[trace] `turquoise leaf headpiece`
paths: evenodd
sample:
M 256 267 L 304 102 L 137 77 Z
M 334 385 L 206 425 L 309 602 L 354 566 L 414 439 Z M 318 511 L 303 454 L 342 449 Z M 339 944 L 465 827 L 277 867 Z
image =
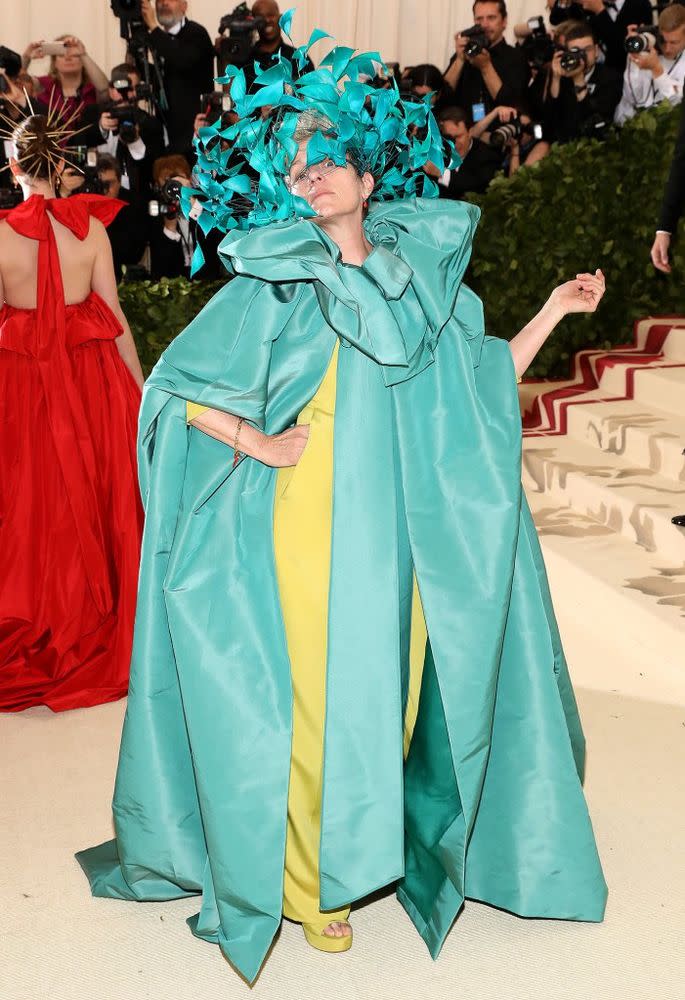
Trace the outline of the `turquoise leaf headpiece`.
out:
M 282 220 L 316 216 L 307 202 L 291 193 L 286 183 L 289 167 L 299 148 L 294 138 L 300 116 L 307 111 L 315 124 L 307 146 L 307 165 L 329 158 L 342 165 L 350 160 L 361 173 L 369 171 L 376 179 L 372 200 L 381 201 L 411 196 L 436 197 L 439 189 L 422 169 L 429 160 L 441 171 L 461 163 L 452 146 L 444 142 L 430 107 L 430 94 L 420 100 L 404 100 L 392 75 L 387 88 L 379 89 L 366 81 L 377 76 L 379 65 L 387 72 L 377 52 L 358 52 L 348 47 L 335 46 L 313 70 L 308 54 L 315 42 L 332 36 L 316 28 L 306 44 L 296 49 L 292 61 L 279 53 L 266 70 L 255 64 L 256 80 L 248 92 L 244 70 L 229 65 L 217 83 L 228 83 L 237 120 L 224 129 L 220 119 L 213 125 L 201 128 L 195 142 L 197 162 L 194 172 L 197 188 L 183 188 L 184 209 L 188 210 L 190 198 L 197 195 L 204 208 L 198 220 L 205 234 L 215 227 L 224 232 L 236 229 L 244 230 Z M 281 30 L 289 39 L 294 8 L 280 17 Z M 200 267 L 203 260 L 199 248 L 192 269 Z

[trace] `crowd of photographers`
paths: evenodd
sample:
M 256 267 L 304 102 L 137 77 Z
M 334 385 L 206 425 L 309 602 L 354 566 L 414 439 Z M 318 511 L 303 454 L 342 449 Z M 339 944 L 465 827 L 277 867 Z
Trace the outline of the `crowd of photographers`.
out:
M 80 39 L 66 34 L 51 42 L 33 41 L 21 55 L 0 46 L 0 111 L 13 122 L 28 113 L 29 100 L 37 113 L 51 111 L 74 121 L 77 149 L 61 176 L 58 194 L 65 197 L 77 191 L 95 191 L 127 202 L 109 230 L 118 275 L 188 276 L 196 245 L 201 243 L 206 263 L 196 277 L 212 278 L 220 275 L 213 233 L 206 237 L 197 221 L 202 207 L 195 203 L 188 219 L 180 211 L 181 189 L 192 185 L 193 137 L 199 128 L 221 117 L 223 125 L 233 121 L 229 94 L 217 90 L 213 81 L 229 63 L 243 66 L 250 82 L 255 63 L 266 68 L 276 53 L 294 54 L 280 33 L 278 4 L 273 0 L 256 0 L 222 17 L 214 41 L 204 27 L 186 17 L 187 0 L 111 0 L 112 11 L 119 21 L 127 57 L 106 76 L 88 55 Z M 685 68 L 685 5 L 675 2 L 653 9 L 650 0 L 547 0 L 549 27 L 541 15 L 513 28 L 516 45 L 506 42 L 507 12 L 504 0 L 476 0 L 472 7 L 474 24 L 455 33 L 454 53 L 444 72 L 432 65 L 392 69 L 404 97 L 417 99 L 429 94 L 443 136 L 454 143 L 463 161 L 459 169 L 442 172 L 427 165 L 443 197 L 456 198 L 484 191 L 496 174 L 511 174 L 544 158 L 553 144 L 585 137 L 605 138 L 612 126 L 620 126 L 640 111 L 665 100 L 675 104 L 682 99 Z M 8 170 L 0 174 L 0 208 L 15 199 Z M 32 74 L 32 62 L 49 57 L 49 72 L 39 76 Z M 9 143 L 0 148 L 0 168 L 9 155 Z M 391 85 L 386 75 L 370 81 L 380 87 Z

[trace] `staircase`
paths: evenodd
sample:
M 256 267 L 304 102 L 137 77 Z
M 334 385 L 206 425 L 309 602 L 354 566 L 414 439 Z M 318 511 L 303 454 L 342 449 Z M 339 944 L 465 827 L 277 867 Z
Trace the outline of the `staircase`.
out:
M 593 627 L 616 634 L 633 648 L 638 645 L 679 683 L 685 684 L 685 529 L 672 525 L 671 516 L 685 513 L 685 317 L 646 319 L 636 325 L 633 344 L 610 351 L 583 351 L 576 355 L 572 377 L 566 381 L 525 381 L 520 387 L 524 432 L 523 481 L 552 576 L 561 575 L 573 594 L 573 610 Z

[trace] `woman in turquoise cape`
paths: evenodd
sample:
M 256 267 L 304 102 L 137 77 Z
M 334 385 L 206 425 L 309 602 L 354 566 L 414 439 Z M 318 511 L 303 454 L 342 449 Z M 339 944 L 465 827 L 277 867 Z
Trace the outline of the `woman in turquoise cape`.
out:
M 585 745 L 554 616 L 536 534 L 520 485 L 520 422 L 512 351 L 507 342 L 484 335 L 480 301 L 462 282 L 479 210 L 464 204 L 409 199 L 371 209 L 363 229 L 373 249 L 360 268 L 346 267 L 326 231 L 309 220 L 280 224 L 224 240 L 221 255 L 236 275 L 163 355 L 146 386 L 140 422 L 140 470 L 146 517 L 131 683 L 114 803 L 117 840 L 80 855 L 96 895 L 155 901 L 202 892 L 202 909 L 191 925 L 196 935 L 215 942 L 249 981 L 254 979 L 280 924 L 291 735 L 291 677 L 274 567 L 272 522 L 277 471 L 249 457 L 234 468 L 226 445 L 186 425 L 186 399 L 243 417 L 271 436 L 291 426 L 317 389 L 339 341 L 325 743 L 320 853 L 321 910 L 341 908 L 390 883 L 435 958 L 466 896 L 527 916 L 602 920 L 606 891 L 581 786 Z M 407 688 L 400 606 L 413 564 L 429 634 L 416 724 L 408 755 L 403 763 L 402 734 Z
M 419 197 L 366 207 L 375 177 L 337 149 L 327 159 L 318 132 L 297 143 L 287 166 L 291 188 L 317 215 L 228 234 L 219 251 L 233 278 L 164 353 L 145 386 L 139 431 L 140 481 L 146 512 L 130 690 L 114 798 L 116 839 L 78 854 L 95 895 L 142 901 L 202 894 L 201 911 L 188 921 L 194 934 L 216 944 L 245 978 L 254 982 L 284 914 L 302 922 L 309 941 L 323 950 L 342 950 L 350 944 L 349 905 L 390 884 L 435 958 L 467 897 L 525 916 L 601 921 L 607 890 L 583 793 L 584 739 L 554 616 L 537 536 L 520 484 L 521 430 L 516 381 L 563 314 L 596 309 L 605 285 L 600 272 L 563 284 L 511 344 L 484 334 L 481 301 L 462 283 L 479 214 L 474 206 Z M 315 917 L 296 911 L 294 861 L 309 860 Z M 307 708 L 320 759 L 310 768 L 310 798 L 302 800 L 300 775 Z M 324 638 L 307 681 L 302 669 L 310 626 Z M 314 854 L 294 842 L 316 831 Z M 417 618 L 425 620 L 427 638 L 417 643 Z M 320 582 L 305 594 L 309 571 Z M 300 607 L 293 577 L 303 582 Z M 307 701 L 320 681 L 320 701 Z

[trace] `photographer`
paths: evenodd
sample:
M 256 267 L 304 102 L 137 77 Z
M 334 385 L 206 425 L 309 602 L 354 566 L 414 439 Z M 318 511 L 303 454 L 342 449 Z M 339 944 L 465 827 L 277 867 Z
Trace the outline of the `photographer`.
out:
M 101 153 L 106 153 L 114 157 L 120 165 L 122 187 L 140 197 L 148 190 L 152 177 L 152 163 L 163 153 L 163 137 L 161 123 L 138 107 L 134 73 L 126 63 L 112 69 L 107 103 L 85 108 L 80 123 L 83 130 L 81 142 L 89 147 L 95 147 Z
M 226 275 L 216 252 L 222 235 L 218 230 L 213 230 L 206 238 L 197 223 L 201 208 L 199 202 L 195 202 L 189 219 L 182 214 L 180 203 L 180 187 L 192 187 L 191 170 L 185 158 L 179 155 L 170 155 L 157 160 L 153 166 L 153 177 L 157 199 L 149 204 L 158 208 L 159 215 L 150 217 L 149 234 L 151 275 L 154 281 L 164 277 L 190 277 L 191 264 L 196 245 L 201 244 L 205 258 L 205 264 L 194 277 L 201 280 L 216 280 Z
M 469 193 L 483 193 L 493 178 L 501 168 L 501 153 L 492 150 L 478 138 L 473 138 L 469 131 L 467 117 L 464 110 L 455 106 L 445 108 L 436 115 L 441 134 L 453 144 L 462 160 L 461 165 L 456 169 L 447 169 L 442 174 L 431 164 L 425 164 L 424 171 L 438 182 L 440 197 L 461 200 Z
M 157 0 L 153 7 L 151 0 L 141 0 L 141 14 L 148 31 L 147 44 L 159 63 L 168 109 L 165 116 L 170 150 L 181 153 L 191 153 L 193 125 L 201 94 L 212 91 L 214 87 L 214 50 L 210 37 L 203 26 L 185 17 L 187 0 Z
M 39 95 L 44 104 L 60 112 L 65 119 L 85 105 L 95 104 L 106 97 L 108 84 L 106 76 L 87 53 L 83 42 L 71 35 L 61 35 L 52 44 L 41 41 L 30 43 L 22 57 L 23 68 L 27 70 L 32 60 L 50 56 L 49 74 L 35 78 Z
M 524 165 L 530 166 L 544 158 L 549 153 L 550 147 L 549 143 L 543 140 L 541 126 L 534 124 L 529 115 L 517 108 L 499 106 L 479 122 L 474 124 L 470 130 L 471 137 L 487 144 L 493 152 L 499 151 L 499 155 L 503 160 L 503 167 L 508 177 L 512 176 Z
M 674 2 L 663 10 L 658 19 L 658 37 L 651 37 L 648 33 L 638 34 L 636 26 L 629 28 L 627 43 L 630 38 L 634 46 L 640 45 L 643 50 L 629 53 L 623 84 L 623 93 L 615 114 L 615 124 L 622 125 L 639 111 L 666 100 L 675 105 L 682 100 L 685 75 L 685 6 Z
M 295 50 L 284 40 L 279 23 L 281 14 L 278 3 L 273 0 L 255 0 L 251 9 L 252 18 L 260 19 L 261 23 L 258 29 L 258 39 L 251 51 L 249 59 L 243 69 L 245 73 L 247 86 L 251 85 L 256 78 L 255 63 L 262 69 L 267 69 L 273 62 L 275 57 L 280 53 L 287 59 L 292 60 Z M 314 68 L 310 61 L 305 68 L 304 72 Z
M 624 45 L 629 25 L 651 25 L 653 20 L 651 0 L 596 0 L 578 0 L 598 42 L 604 51 L 606 65 L 623 73 L 626 66 L 626 51 Z
M 522 98 L 525 92 L 529 74 L 527 62 L 519 49 L 511 46 L 503 39 L 507 23 L 507 9 L 503 0 L 477 0 L 473 5 L 475 28 L 469 29 L 467 34 L 459 33 L 455 36 L 455 53 L 444 75 L 445 82 L 455 93 L 455 98 L 459 106 L 467 110 L 474 123 L 481 119 L 498 104 L 515 104 Z
M 133 200 L 130 192 L 123 188 L 121 184 L 122 177 L 119 161 L 109 154 L 101 154 L 97 160 L 97 174 L 102 194 L 106 197 L 118 199 L 126 203 L 106 229 L 111 245 L 117 282 L 121 280 L 123 266 L 135 265 L 139 263 L 145 250 L 147 240 L 144 212 L 141 205 Z
M 599 51 L 592 27 L 580 24 L 566 33 L 566 45 L 564 50 L 556 52 L 552 61 L 551 78 L 545 102 L 546 119 L 556 141 L 567 142 L 583 137 L 600 137 L 611 122 L 621 94 L 621 75 L 615 70 L 597 62 Z

